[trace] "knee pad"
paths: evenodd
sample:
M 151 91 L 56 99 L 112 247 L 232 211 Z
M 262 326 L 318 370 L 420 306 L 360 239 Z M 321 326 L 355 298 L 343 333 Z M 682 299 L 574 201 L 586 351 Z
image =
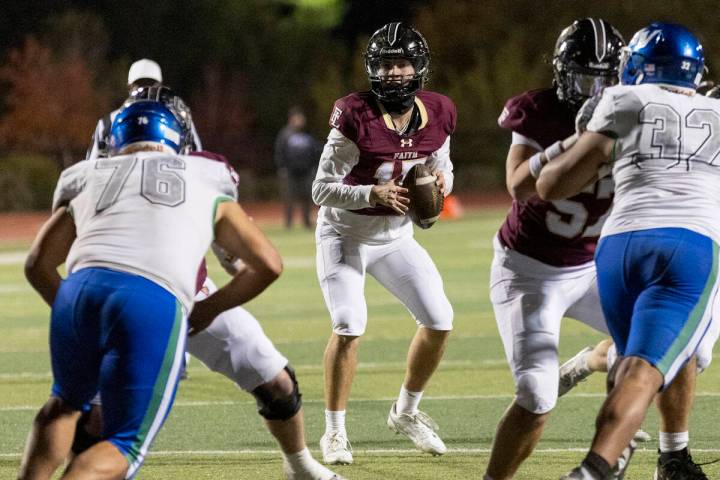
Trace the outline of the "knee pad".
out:
M 558 387 L 557 382 L 552 382 L 550 378 L 545 381 L 537 375 L 525 374 L 518 377 L 515 395 L 517 404 L 529 412 L 541 415 L 550 411 L 554 408 L 557 403 L 558 393 Z
M 360 336 L 364 334 L 367 322 L 367 315 L 362 315 L 351 308 L 346 306 L 336 307 L 332 313 L 332 323 L 333 331 L 339 335 L 352 336 Z
M 301 396 L 294 370 L 288 365 L 283 368 L 288 373 L 293 385 L 292 392 L 288 395 L 278 397 L 263 384 L 251 392 L 256 399 L 259 414 L 268 420 L 288 420 L 294 416 L 300 409 L 302 405 Z
M 542 381 L 537 375 L 525 374 L 518 378 L 516 390 L 516 403 L 529 412 L 540 415 L 547 413 L 554 409 L 557 402 L 558 394 L 558 387 L 557 382 L 547 381 Z
M 71 451 L 76 455 L 78 455 L 102 440 L 99 434 L 91 433 L 88 429 L 91 415 L 93 414 L 92 410 L 83 413 L 77 423 L 75 434 L 71 448 Z

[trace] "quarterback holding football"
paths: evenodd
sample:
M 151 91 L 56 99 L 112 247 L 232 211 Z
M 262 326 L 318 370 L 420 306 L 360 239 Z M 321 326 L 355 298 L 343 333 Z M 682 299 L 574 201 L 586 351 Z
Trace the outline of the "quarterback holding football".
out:
M 437 427 L 431 418 L 417 408 L 426 385 L 441 359 L 452 326 L 453 310 L 445 294 L 441 277 L 431 258 L 413 237 L 413 226 L 407 209 L 412 207 L 412 215 L 429 226 L 434 220 L 425 211 L 424 193 L 450 194 L 453 183 L 452 164 L 450 160 L 450 137 L 455 128 L 456 108 L 448 97 L 422 89 L 428 76 L 430 56 L 427 42 L 417 30 L 401 23 L 390 23 L 377 30 L 370 38 L 365 55 L 365 66 L 372 90 L 348 95 L 335 102 L 330 117 L 330 130 L 312 189 L 313 200 L 320 206 L 316 233 L 318 277 L 332 321 L 333 331 L 325 352 L 326 431 L 321 440 L 324 462 L 352 464 L 353 459 L 345 427 L 345 412 L 356 367 L 358 346 L 367 324 L 367 307 L 364 296 L 365 272 L 369 273 L 405 305 L 419 327 L 410 346 L 407 369 L 397 402 L 391 406 L 388 421 L 390 429 L 408 436 L 420 450 L 436 455 L 444 454 L 447 448 L 435 431 Z M 399 185 L 414 165 L 425 165 L 431 174 L 412 175 L 407 184 Z

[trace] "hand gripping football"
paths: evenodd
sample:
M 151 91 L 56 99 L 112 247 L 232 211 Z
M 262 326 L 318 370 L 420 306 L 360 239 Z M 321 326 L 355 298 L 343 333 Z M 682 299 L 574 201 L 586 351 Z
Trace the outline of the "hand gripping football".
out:
M 422 164 L 417 164 L 410 169 L 403 180 L 403 187 L 408 189 L 407 196 L 410 200 L 408 213 L 413 222 L 422 229 L 430 228 L 438 219 L 443 206 L 443 202 L 444 198 L 436 182 L 436 176 L 432 174 L 426 165 Z

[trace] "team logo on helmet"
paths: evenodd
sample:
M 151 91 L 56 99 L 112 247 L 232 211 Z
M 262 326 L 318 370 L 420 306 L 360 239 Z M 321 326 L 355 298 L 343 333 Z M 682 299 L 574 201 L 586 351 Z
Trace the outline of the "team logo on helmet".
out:
M 133 144 L 155 144 L 164 148 L 168 148 L 178 154 L 181 150 L 187 137 L 187 129 L 172 110 L 159 101 L 137 101 L 126 106 L 119 112 L 113 121 L 110 132 L 110 152 L 118 152 Z
M 682 25 L 659 22 L 654 22 L 636 33 L 631 40 L 627 48 L 623 49 L 620 73 L 621 83 L 628 85 L 644 83 L 657 83 L 695 89 L 699 86 L 705 71 L 703 48 L 696 36 Z

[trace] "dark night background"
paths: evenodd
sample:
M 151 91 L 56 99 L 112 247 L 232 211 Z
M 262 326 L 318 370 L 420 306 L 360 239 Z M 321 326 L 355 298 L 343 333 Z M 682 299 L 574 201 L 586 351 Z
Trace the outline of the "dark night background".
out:
M 126 95 L 127 68 L 133 61 L 147 56 L 161 64 L 165 83 L 178 91 L 190 106 L 205 148 L 225 154 L 242 174 L 241 198 L 263 200 L 276 195 L 271 151 L 275 134 L 284 124 L 288 108 L 296 104 L 307 110 L 311 132 L 321 139 L 328 133 L 327 120 L 334 99 L 350 92 L 368 88 L 361 57 L 370 33 L 389 21 L 408 21 L 423 33 L 430 44 L 432 76 L 427 88 L 449 95 L 458 106 L 458 124 L 452 147 L 459 191 L 502 189 L 509 134 L 498 129 L 496 120 L 506 99 L 522 90 L 550 85 L 552 74 L 548 59 L 559 31 L 577 18 L 592 16 L 610 20 L 628 40 L 634 32 L 654 19 L 682 23 L 695 32 L 704 43 L 710 79 L 720 79 L 714 68 L 720 64 L 720 18 L 717 1 L 634 1 L 426 0 L 387 1 L 373 0 L 184 0 L 124 1 L 37 0 L 4 2 L 0 11 L 0 211 L 46 208 L 60 168 L 84 157 L 97 119 L 120 104 Z

